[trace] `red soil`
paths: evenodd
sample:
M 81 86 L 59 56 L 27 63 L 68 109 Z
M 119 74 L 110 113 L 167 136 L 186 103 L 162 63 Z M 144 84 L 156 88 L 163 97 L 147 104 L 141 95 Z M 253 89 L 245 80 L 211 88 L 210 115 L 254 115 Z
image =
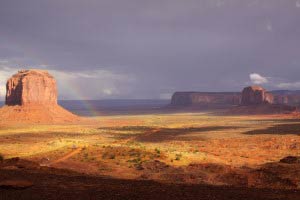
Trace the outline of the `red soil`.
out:
M 123 180 L 104 177 L 89 176 L 69 171 L 45 167 L 41 167 L 34 163 L 22 160 L 14 159 L 0 163 L 0 179 L 7 182 L 12 182 L 9 180 L 17 180 L 28 183 L 32 183 L 31 187 L 20 189 L 12 187 L 0 187 L 0 200 L 11 199 L 25 200 L 44 199 L 98 199 L 154 199 L 158 200 L 163 199 L 170 199 L 175 200 L 179 199 L 218 200 L 244 200 L 248 199 L 265 200 L 295 200 L 300 199 L 300 191 L 288 189 L 284 190 L 276 189 L 268 189 L 226 186 L 212 186 L 197 184 L 168 184 L 151 181 L 137 180 Z
M 30 106 L 5 106 L 1 108 L 0 109 L 0 113 L 1 123 L 9 124 L 12 123 L 22 124 L 41 123 L 51 124 L 56 123 L 68 123 L 75 122 L 80 120 L 80 117 L 77 116 L 66 110 L 60 106 L 58 105 L 49 105 L 51 106 L 43 105 L 38 105 L 32 106 L 34 105 Z

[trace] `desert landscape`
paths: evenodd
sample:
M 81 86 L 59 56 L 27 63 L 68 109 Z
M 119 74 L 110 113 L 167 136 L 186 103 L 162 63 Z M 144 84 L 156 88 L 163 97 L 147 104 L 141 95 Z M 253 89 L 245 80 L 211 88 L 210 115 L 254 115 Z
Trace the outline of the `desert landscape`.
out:
M 170 199 L 177 194 L 174 184 L 184 184 L 192 198 L 201 198 L 203 193 L 215 196 L 214 199 L 242 199 L 249 195 L 258 199 L 297 199 L 300 194 L 298 190 L 300 181 L 299 156 L 300 141 L 299 137 L 300 125 L 298 117 L 286 116 L 219 117 L 205 114 L 180 114 L 101 117 L 88 124 L 70 125 L 44 125 L 9 127 L 1 127 L 1 142 L 0 151 L 5 159 L 1 164 L 1 177 L 8 179 L 24 179 L 33 183 L 32 187 L 16 192 L 12 190 L 1 190 L 1 195 L 18 198 L 25 192 L 24 199 L 29 198 L 29 190 L 34 194 L 36 189 L 47 186 L 38 177 L 34 178 L 28 175 L 40 170 L 43 176 L 51 176 L 52 180 L 47 184 L 58 187 L 53 191 L 61 191 L 76 190 L 79 200 L 88 191 L 97 188 L 102 192 L 95 193 L 91 196 L 103 195 L 108 191 L 107 195 L 118 188 L 117 183 L 113 186 L 107 186 L 107 180 L 153 180 L 169 187 L 168 191 Z M 126 193 L 127 182 L 121 182 L 119 186 L 123 192 L 119 197 L 112 194 L 111 198 L 129 198 L 139 192 L 145 194 L 138 198 L 155 198 L 155 190 L 162 188 L 153 183 L 145 182 L 155 188 L 153 193 L 147 194 L 140 188 L 143 183 L 129 181 L 135 189 L 131 194 Z M 206 189 L 201 193 L 194 192 L 208 185 L 219 186 L 211 191 Z M 34 162 L 29 164 L 10 161 L 15 157 Z M 219 192 L 224 186 L 226 190 L 234 190 L 229 197 Z M 57 172 L 53 169 L 66 169 L 80 173 L 75 175 L 69 172 Z M 89 178 L 96 181 L 96 177 L 102 177 L 95 183 L 90 183 Z M 53 174 L 62 176 L 58 183 Z M 73 180 L 73 176 L 86 176 L 77 180 Z M 178 196 L 178 199 L 189 198 L 189 196 Z M 52 193 L 48 196 L 56 197 L 56 193 Z M 160 199 L 168 198 L 165 193 Z M 69 182 L 69 178 L 76 183 Z M 87 180 L 82 183 L 81 179 Z M 100 181 L 104 178 L 106 182 Z
M 154 0 L 148 1 L 132 0 L 0 0 L 0 200 L 176 200 L 300 200 L 300 0 Z
M 202 187 L 214 187 L 206 195 L 216 195 L 213 199 L 243 199 L 245 194 L 256 195 L 256 199 L 295 199 L 299 197 L 300 177 L 300 115 L 291 105 L 273 103 L 273 96 L 260 87 L 248 87 L 240 94 L 240 104 L 232 107 L 224 103 L 225 109 L 218 106 L 212 111 L 202 110 L 202 105 L 214 106 L 214 94 L 210 94 L 208 100 L 202 93 L 195 99 L 200 99 L 184 107 L 188 110 L 192 108 L 194 112 L 182 112 L 182 104 L 178 105 L 179 113 L 173 99 L 171 104 L 161 108 L 161 113 L 135 114 L 109 115 L 98 117 L 79 117 L 60 107 L 57 103 L 55 79 L 44 70 L 25 70 L 18 73 L 8 80 L 6 105 L 0 109 L 1 120 L 0 141 L 1 158 L 0 163 L 0 182 L 1 194 L 3 198 L 30 198 L 28 192 L 49 186 L 54 187 L 54 181 L 59 181 L 53 190 L 58 190 L 63 188 L 67 191 L 82 188 L 78 198 L 82 198 L 86 191 L 94 187 L 104 190 L 96 183 L 110 180 L 112 185 L 124 181 L 129 184 L 149 184 L 156 190 L 162 189 L 155 184 L 161 184 L 172 194 L 169 198 L 176 194 L 173 187 L 185 187 L 192 191 Z M 218 191 L 228 187 L 236 196 L 220 196 Z M 264 114 L 246 114 L 250 110 L 268 111 Z M 154 198 L 153 194 L 138 195 L 142 198 Z M 120 198 L 128 198 L 136 192 L 130 194 L 122 193 Z M 91 180 L 93 184 L 81 183 L 82 178 Z M 47 179 L 47 184 L 38 179 L 39 175 Z M 217 94 L 218 104 L 223 104 L 220 94 Z M 190 198 L 198 198 L 199 193 L 192 193 Z M 50 197 L 59 198 L 56 193 L 49 193 Z M 117 186 L 110 186 L 117 190 L 124 184 Z M 168 197 L 159 195 L 155 198 L 163 199 Z M 67 180 L 75 176 L 74 183 Z M 238 111 L 231 115 L 227 114 L 233 110 Z M 279 192 L 275 197 L 272 191 Z M 204 105 L 201 99 L 206 99 Z M 16 194 L 15 189 L 21 189 Z M 175 93 L 174 98 L 179 99 Z M 228 102 L 228 96 L 224 97 Z

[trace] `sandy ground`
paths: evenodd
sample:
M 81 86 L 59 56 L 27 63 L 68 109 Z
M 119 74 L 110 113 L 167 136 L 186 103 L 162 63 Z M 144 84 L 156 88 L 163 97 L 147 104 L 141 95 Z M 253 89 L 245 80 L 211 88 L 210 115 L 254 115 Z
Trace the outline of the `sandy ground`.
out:
M 111 179 L 152 180 L 165 184 L 175 183 L 182 184 L 193 184 L 238 187 L 249 188 L 298 189 L 300 185 L 300 163 L 280 163 L 281 159 L 288 156 L 300 156 L 300 117 L 290 115 L 238 116 L 214 116 L 207 113 L 181 113 L 179 114 L 119 115 L 94 118 L 71 124 L 33 125 L 9 125 L 1 124 L 0 129 L 0 154 L 5 158 L 19 157 L 36 162 L 43 166 L 53 167 L 59 169 L 66 169 L 96 177 L 106 176 Z

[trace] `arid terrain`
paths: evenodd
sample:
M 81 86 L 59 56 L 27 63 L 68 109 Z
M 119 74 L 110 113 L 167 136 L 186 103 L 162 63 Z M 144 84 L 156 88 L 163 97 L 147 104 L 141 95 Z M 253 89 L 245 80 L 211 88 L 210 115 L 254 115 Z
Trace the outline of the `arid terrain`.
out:
M 0 0 L 0 200 L 154 200 L 300 200 L 300 0 L 154 0 L 150 1 L 132 0 L 13 0 Z
M 38 171 L 30 172 L 31 168 L 27 169 L 28 173 L 39 173 L 49 176 L 44 179 L 53 178 L 54 168 L 73 171 L 60 175 L 72 179 L 73 173 L 79 173 L 82 179 L 89 177 L 95 182 L 100 182 L 104 178 L 113 181 L 129 181 L 129 184 L 161 184 L 167 187 L 179 187 L 171 184 L 183 184 L 191 189 L 214 186 L 216 190 L 229 187 L 242 193 L 243 190 L 233 188 L 238 187 L 243 187 L 246 193 L 255 190 L 264 191 L 275 190 L 284 196 L 263 196 L 269 193 L 262 193 L 261 199 L 296 199 L 300 197 L 300 159 L 296 156 L 300 156 L 300 118 L 296 115 L 229 116 L 216 116 L 205 113 L 182 113 L 176 114 L 121 115 L 96 117 L 75 124 L 55 125 L 1 125 L 0 136 L 0 153 L 4 159 L 10 159 L 16 157 L 39 164 Z M 0 176 L 9 179 L 8 174 L 26 173 L 9 167 L 5 160 L 2 164 Z M 31 178 L 34 185 L 32 191 L 36 187 L 41 187 L 37 180 Z M 67 187 L 78 187 L 71 184 L 63 183 Z M 148 179 L 155 182 L 142 182 Z M 81 182 L 80 178 L 72 181 Z M 77 185 L 83 190 L 85 186 Z M 235 199 L 243 199 L 241 195 Z M 11 195 L 6 189 L 6 195 Z M 223 199 L 215 197 L 211 199 Z M 290 190 L 295 192 L 289 194 Z M 290 196 L 284 194 L 295 195 Z

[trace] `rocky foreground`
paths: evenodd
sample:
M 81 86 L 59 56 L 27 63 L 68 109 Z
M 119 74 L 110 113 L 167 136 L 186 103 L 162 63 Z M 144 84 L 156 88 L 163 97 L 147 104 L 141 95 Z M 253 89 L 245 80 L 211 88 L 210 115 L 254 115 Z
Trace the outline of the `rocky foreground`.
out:
M 64 170 L 57 169 L 46 167 L 41 167 L 37 164 L 33 162 L 17 159 L 5 160 L 0 162 L 0 200 L 13 199 L 23 200 L 32 199 L 122 199 L 190 199 L 237 200 L 253 199 L 260 200 L 295 200 L 300 198 L 300 190 L 292 189 L 265 189 L 240 187 L 220 186 L 214 186 L 191 184 L 171 184 L 140 180 L 124 180 L 114 179 L 107 177 L 95 177 Z M 292 163 L 299 162 L 291 157 L 281 161 L 284 163 Z

